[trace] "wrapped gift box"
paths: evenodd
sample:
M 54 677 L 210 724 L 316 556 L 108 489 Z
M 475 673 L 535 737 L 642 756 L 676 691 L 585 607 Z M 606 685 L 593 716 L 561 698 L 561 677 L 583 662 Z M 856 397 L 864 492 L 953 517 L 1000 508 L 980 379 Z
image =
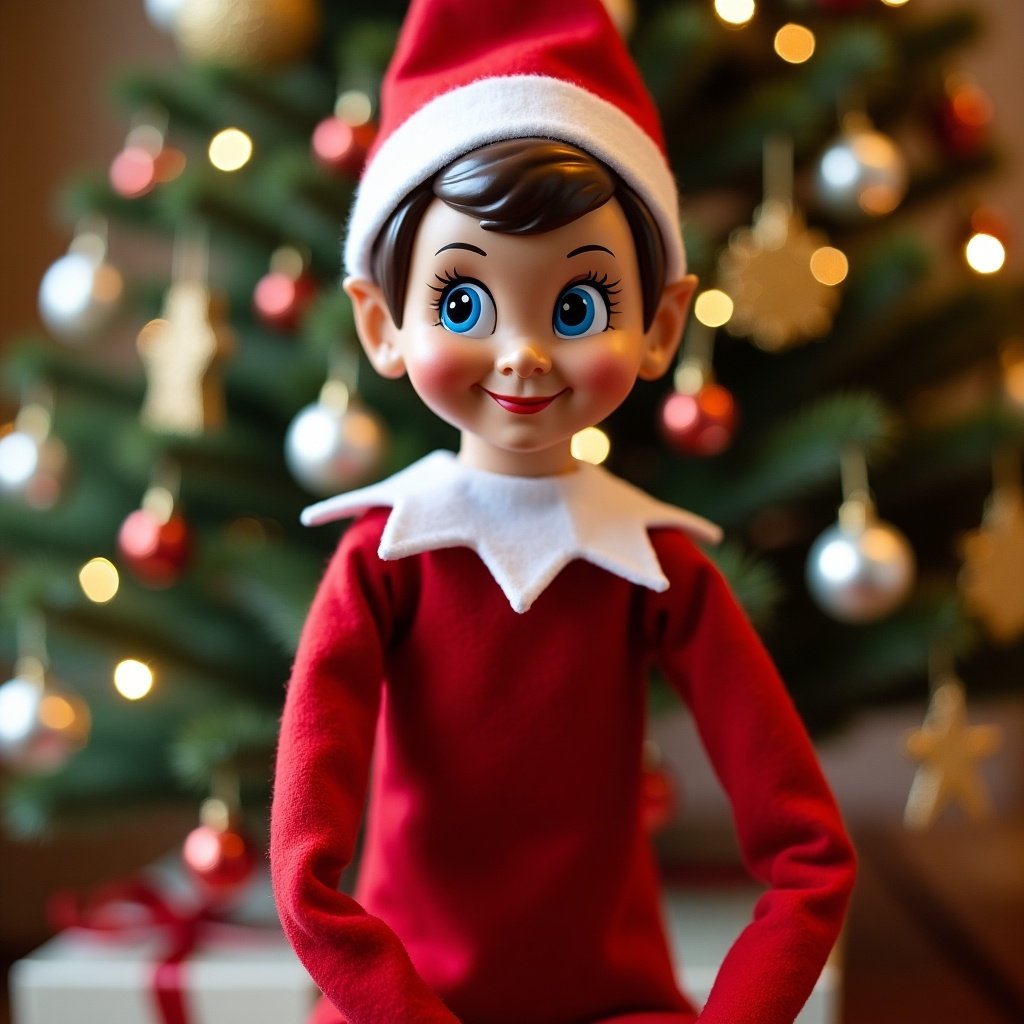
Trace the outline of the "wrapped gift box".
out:
M 111 1024 L 159 1024 L 150 989 L 154 962 L 166 940 L 154 936 L 122 942 L 72 929 L 56 937 L 13 966 L 11 978 L 14 1024 L 67 1024 L 70 1020 Z M 237 918 L 250 926 L 202 944 L 183 966 L 189 1024 L 304 1024 L 318 993 L 277 927 L 266 885 L 257 885 Z M 680 970 L 680 984 L 698 1005 L 706 1001 L 721 961 L 731 944 L 750 919 L 758 891 L 745 885 L 692 889 L 670 889 L 666 891 L 665 912 Z M 838 962 L 829 962 L 796 1024 L 837 1024 L 840 972 Z
M 187 1024 L 305 1024 L 318 992 L 282 934 L 273 906 L 268 879 L 262 874 L 249 885 L 231 916 L 231 924 L 212 924 L 204 928 L 196 947 L 180 967 Z M 169 949 L 169 935 L 157 929 L 134 929 L 122 936 L 69 928 L 12 966 L 10 978 L 13 1024 L 66 1024 L 73 1021 L 109 1024 L 160 1024 L 162 1017 L 153 994 L 154 966 Z M 168 896 L 187 899 L 188 889 L 174 856 L 147 874 L 155 887 Z
M 698 1006 L 703 1005 L 709 994 L 720 964 L 737 936 L 749 922 L 760 890 L 741 884 L 692 888 L 668 888 L 665 899 L 665 913 L 678 966 L 680 986 Z M 824 969 L 812 994 L 795 1024 L 835 1024 L 839 1019 L 839 1002 L 841 973 L 838 957 L 834 954 Z
M 74 929 L 61 934 L 13 966 L 11 978 L 13 1024 L 67 1024 L 74 1021 L 119 1024 L 158 1024 L 160 1019 L 150 991 L 153 963 L 162 942 L 152 939 L 127 943 L 102 940 Z M 317 992 L 281 934 L 268 936 L 250 936 L 238 942 L 219 941 L 216 945 L 202 944 L 182 967 L 189 1024 L 305 1024 Z

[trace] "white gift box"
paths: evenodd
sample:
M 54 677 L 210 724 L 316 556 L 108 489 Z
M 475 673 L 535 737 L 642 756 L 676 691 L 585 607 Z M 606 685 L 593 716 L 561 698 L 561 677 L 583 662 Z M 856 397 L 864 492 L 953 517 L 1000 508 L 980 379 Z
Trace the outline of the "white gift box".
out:
M 304 1024 L 319 993 L 279 929 L 266 876 L 262 875 L 247 887 L 242 901 L 232 914 L 233 925 L 209 925 L 194 950 L 181 965 L 182 993 L 189 1024 Z M 117 938 L 71 927 L 13 965 L 10 976 L 13 1024 L 160 1024 L 161 1016 L 153 994 L 153 968 L 170 949 L 170 937 L 155 928 Z M 167 895 L 180 897 L 189 891 L 174 856 L 146 875 Z
M 71 928 L 14 965 L 11 975 L 13 1024 L 67 1024 L 71 1021 L 110 1024 L 157 1024 L 160 1019 L 151 994 L 152 965 L 167 941 L 153 935 L 141 941 L 111 941 Z M 182 967 L 190 1024 L 305 1024 L 318 992 L 277 927 L 254 928 L 234 941 L 222 937 L 201 945 Z M 722 960 L 736 937 L 749 921 L 759 891 L 747 885 L 696 889 L 667 889 L 665 899 L 665 913 L 680 972 L 679 984 L 699 1006 L 706 1000 Z M 796 1024 L 837 1024 L 841 968 L 834 959 L 827 965 Z M 258 887 L 242 920 L 275 920 L 266 891 Z
M 154 962 L 164 942 L 150 938 L 140 942 L 112 942 L 72 929 L 54 938 L 13 966 L 11 976 L 13 1024 L 152 1024 L 161 1020 L 150 990 Z M 305 1024 L 316 996 L 316 990 L 281 933 L 229 944 L 201 945 L 183 966 L 184 998 L 190 1024 Z
M 678 983 L 695 1004 L 701 1006 L 706 1002 L 722 961 L 738 935 L 751 920 L 754 906 L 761 890 L 748 885 L 720 885 L 697 889 L 668 888 L 665 895 L 664 910 L 678 969 Z M 834 954 L 825 967 L 810 997 L 794 1024 L 836 1024 L 839 1018 L 839 1001 L 841 974 L 838 958 Z

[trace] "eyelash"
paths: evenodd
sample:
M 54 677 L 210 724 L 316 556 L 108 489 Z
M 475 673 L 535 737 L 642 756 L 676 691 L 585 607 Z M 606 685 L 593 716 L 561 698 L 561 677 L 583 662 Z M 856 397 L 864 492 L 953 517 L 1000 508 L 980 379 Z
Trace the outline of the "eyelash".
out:
M 437 312 L 437 318 L 433 326 L 441 326 L 440 312 L 442 300 L 445 293 L 451 285 L 457 282 L 469 280 L 475 283 L 475 279 L 466 278 L 458 272 L 457 266 L 450 270 L 444 270 L 444 276 L 435 273 L 434 277 L 441 285 L 428 284 L 428 288 L 438 294 L 429 306 Z
M 582 284 L 589 284 L 599 291 L 606 304 L 609 315 L 609 324 L 606 329 L 614 329 L 610 319 L 618 313 L 619 302 L 613 298 L 621 293 L 621 278 L 610 281 L 607 273 L 600 275 L 591 269 L 584 277 L 570 282 L 563 289 Z M 460 274 L 456 266 L 449 270 L 445 270 L 443 275 L 435 273 L 434 277 L 439 283 L 438 285 L 428 284 L 428 288 L 436 293 L 436 297 L 429 305 L 438 315 L 433 326 L 441 326 L 440 309 L 444 293 L 454 284 L 462 281 L 483 284 L 475 279 L 465 277 Z
M 583 284 L 589 284 L 599 291 L 607 306 L 609 317 L 608 330 L 614 329 L 610 319 L 619 312 L 618 307 L 620 303 L 612 297 L 621 294 L 621 278 L 609 282 L 609 278 L 607 273 L 600 276 L 594 271 L 590 271 L 584 278 L 571 282 L 566 287 Z

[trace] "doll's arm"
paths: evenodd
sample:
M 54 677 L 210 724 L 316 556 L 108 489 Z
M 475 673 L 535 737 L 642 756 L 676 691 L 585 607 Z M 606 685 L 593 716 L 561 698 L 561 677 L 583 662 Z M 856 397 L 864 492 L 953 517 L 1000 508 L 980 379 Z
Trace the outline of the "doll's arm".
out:
M 326 573 L 304 628 L 288 689 L 280 733 L 271 824 L 271 868 L 278 909 L 286 935 L 317 984 L 351 1024 L 392 1024 L 397 1021 L 419 1024 L 457 1024 L 457 1020 L 419 976 L 398 937 L 382 920 L 366 913 L 353 899 L 337 891 L 340 875 L 352 858 L 365 797 L 383 675 L 383 646 L 391 626 L 387 594 L 378 569 L 376 546 L 363 520 L 348 532 Z
M 756 905 L 754 918 L 729 951 L 699 1021 L 703 1024 L 792 1024 L 813 988 L 841 926 L 854 877 L 854 854 L 805 730 L 768 655 L 716 569 L 681 536 L 667 532 L 659 536 L 658 552 L 672 585 L 657 601 L 654 623 L 662 667 L 691 710 L 712 763 L 730 799 L 741 848 L 750 873 L 769 886 Z

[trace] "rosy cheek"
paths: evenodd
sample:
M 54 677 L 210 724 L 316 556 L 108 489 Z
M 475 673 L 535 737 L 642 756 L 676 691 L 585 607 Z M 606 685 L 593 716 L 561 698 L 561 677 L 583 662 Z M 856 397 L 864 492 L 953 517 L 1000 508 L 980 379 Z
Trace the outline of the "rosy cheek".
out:
M 603 352 L 599 354 L 593 354 L 589 359 L 581 360 L 578 373 L 574 374 L 576 389 L 584 388 L 594 397 L 622 399 L 631 390 L 636 378 L 636 372 L 632 362 L 616 352 Z
M 420 393 L 438 394 L 461 389 L 476 382 L 486 372 L 487 366 L 478 346 L 470 346 L 463 342 L 450 342 L 442 338 L 418 344 L 414 347 L 407 360 L 407 368 L 413 384 Z

